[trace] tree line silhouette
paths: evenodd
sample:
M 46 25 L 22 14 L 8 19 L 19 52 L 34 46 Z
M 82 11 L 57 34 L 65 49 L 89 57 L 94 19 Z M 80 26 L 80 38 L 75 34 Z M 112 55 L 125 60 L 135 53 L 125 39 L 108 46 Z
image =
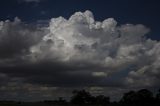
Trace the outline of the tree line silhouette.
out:
M 67 106 L 65 105 L 72 106 L 93 106 L 91 105 L 98 106 L 160 106 L 160 90 L 154 95 L 152 92 L 146 89 L 142 89 L 138 91 L 130 91 L 126 93 L 124 93 L 122 97 L 119 101 L 115 102 L 111 102 L 109 97 L 102 95 L 94 96 L 92 95 L 88 92 L 84 90 L 75 90 L 74 89 L 73 94 L 70 100 L 71 101 L 66 101 L 66 100 L 60 97 L 58 100 L 47 100 L 39 102 L 30 103 L 24 102 L 4 101 L 2 101 L 0 102 L 0 106 L 56 106 L 60 105 Z

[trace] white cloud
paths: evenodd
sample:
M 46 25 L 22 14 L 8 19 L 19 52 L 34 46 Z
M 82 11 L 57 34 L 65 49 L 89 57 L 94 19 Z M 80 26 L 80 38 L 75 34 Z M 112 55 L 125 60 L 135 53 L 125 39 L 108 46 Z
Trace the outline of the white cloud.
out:
M 43 39 L 39 44 L 32 47 L 31 50 L 32 53 L 37 55 L 37 59 L 51 58 L 55 59 L 55 58 L 61 61 L 92 61 L 92 62 L 104 64 L 105 65 L 110 63 L 106 63 L 106 59 L 112 59 L 116 61 L 134 59 L 139 51 L 141 51 L 141 47 L 144 47 L 144 44 L 141 44 L 146 42 L 146 40 L 142 41 L 143 39 L 144 33 L 145 35 L 148 31 L 149 30 L 142 25 L 130 25 L 116 26 L 117 22 L 113 19 L 111 18 L 107 19 L 102 22 L 100 22 L 94 21 L 94 17 L 90 11 L 83 12 L 85 13 L 78 12 L 71 16 L 68 20 L 62 17 L 56 18 L 51 19 L 50 25 L 48 28 L 50 31 Z

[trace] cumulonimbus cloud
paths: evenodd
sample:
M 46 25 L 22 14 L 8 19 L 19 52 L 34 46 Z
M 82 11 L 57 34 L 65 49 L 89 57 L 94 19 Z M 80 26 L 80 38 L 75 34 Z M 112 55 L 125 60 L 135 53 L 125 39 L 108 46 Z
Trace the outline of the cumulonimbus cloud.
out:
M 145 37 L 145 36 L 150 30 L 143 25 L 139 24 L 136 25 L 128 24 L 117 26 L 117 22 L 112 18 L 105 19 L 103 22 L 95 21 L 93 14 L 89 11 L 85 11 L 84 13 L 80 12 L 77 12 L 68 19 L 68 20 L 62 17 L 54 18 L 51 19 L 50 24 L 48 28 L 51 31 L 46 35 L 44 36 L 41 42 L 37 45 L 31 47 L 31 51 L 32 57 L 35 61 L 48 60 L 46 59 L 57 61 L 64 63 L 71 63 L 69 64 L 81 63 L 81 65 L 85 65 L 87 63 L 94 64 L 105 69 L 98 73 L 111 73 L 128 70 L 129 75 L 126 79 L 127 84 L 139 85 L 137 83 L 141 81 L 135 81 L 139 75 L 139 80 L 146 80 L 147 83 L 139 84 L 142 85 L 151 86 L 156 79 L 160 80 L 152 74 L 159 74 L 159 54 L 160 50 L 158 41 L 155 41 Z
M 20 77 L 23 81 L 28 83 L 45 84 L 49 84 L 53 86 L 89 86 L 93 85 L 102 86 L 112 86 L 139 87 L 148 87 L 159 86 L 160 64 L 160 42 L 149 39 L 145 35 L 149 32 L 149 28 L 147 28 L 143 25 L 139 24 L 135 25 L 131 24 L 117 25 L 117 21 L 112 18 L 108 18 L 101 22 L 95 20 L 93 14 L 89 11 L 83 12 L 77 12 L 68 19 L 63 18 L 65 17 L 52 18 L 49 23 L 49 26 L 47 27 L 40 26 L 35 28 L 26 26 L 24 23 L 17 19 L 13 22 L 8 21 L 0 23 L 0 42 L 1 46 L 0 50 L 1 66 L 5 59 L 10 59 L 15 57 L 24 58 L 19 60 L 22 63 L 26 61 L 28 62 L 22 66 L 17 64 L 12 66 L 12 68 L 8 67 L 1 68 L 8 71 L 1 71 L 1 73 L 4 73 L 9 76 L 14 77 Z M 12 52 L 8 51 L 8 48 L 13 50 Z M 14 62 L 9 64 L 15 64 Z

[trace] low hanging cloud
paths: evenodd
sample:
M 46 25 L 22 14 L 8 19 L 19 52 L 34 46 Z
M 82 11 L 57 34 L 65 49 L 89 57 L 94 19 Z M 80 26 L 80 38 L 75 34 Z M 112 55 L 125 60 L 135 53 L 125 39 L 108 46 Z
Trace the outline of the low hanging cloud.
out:
M 7 20 L 8 21 L 0 21 L 0 26 L 0 76 L 2 80 L 0 84 L 5 86 L 9 86 L 7 84 L 14 83 L 34 84 L 38 86 L 43 86 L 45 85 L 55 87 L 89 87 L 93 86 L 104 87 L 112 87 L 130 89 L 134 88 L 151 87 L 160 87 L 159 83 L 160 79 L 159 77 L 160 73 L 160 42 L 152 40 L 146 37 L 146 35 L 150 30 L 142 24 L 135 25 L 131 24 L 117 25 L 117 21 L 112 18 L 108 18 L 101 22 L 95 20 L 93 14 L 89 11 L 83 12 L 77 12 L 68 19 L 63 18 L 65 17 L 52 18 L 49 23 L 50 24 L 45 26 L 37 24 L 38 25 L 30 25 L 23 22 L 17 18 L 12 22 Z M 12 79 L 8 79 L 9 76 Z M 8 83 L 5 85 L 4 82 Z

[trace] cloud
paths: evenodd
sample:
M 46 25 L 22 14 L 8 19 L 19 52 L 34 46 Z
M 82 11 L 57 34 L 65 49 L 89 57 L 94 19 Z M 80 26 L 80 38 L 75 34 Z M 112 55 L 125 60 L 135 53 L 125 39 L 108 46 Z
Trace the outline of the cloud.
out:
M 132 24 L 117 25 L 118 22 L 112 18 L 108 18 L 101 22 L 94 19 L 92 12 L 88 11 L 82 12 L 77 12 L 68 19 L 63 18 L 65 17 L 52 18 L 47 25 L 41 25 L 37 22 L 36 25 L 27 24 L 23 22 L 18 18 L 17 18 L 12 22 L 8 20 L 0 22 L 0 76 L 2 79 L 1 84 L 14 82 L 18 84 L 29 84 L 37 86 L 42 86 L 64 88 L 69 88 L 98 87 L 107 89 L 107 87 L 119 89 L 118 91 L 120 92 L 125 90 L 134 88 L 135 89 L 146 87 L 152 87 L 156 88 L 160 87 L 159 83 L 160 67 L 160 41 L 155 41 L 150 39 L 145 36 L 150 30 L 150 29 L 141 24 L 134 25 Z
M 106 77 L 108 75 L 104 72 L 93 72 L 92 75 L 96 77 L 102 77 L 102 76 Z
M 27 58 L 27 56 L 29 53 L 30 52 L 29 49 L 31 46 L 37 44 L 41 39 L 43 35 L 44 37 L 45 31 L 41 28 L 40 28 L 36 25 L 27 24 L 23 22 L 17 17 L 12 21 L 8 20 L 4 21 L 1 21 L 0 28 L 0 66 L 10 65 L 14 65 L 15 64 L 19 61 L 19 63 L 22 63 L 22 60 L 25 58 Z
M 95 20 L 93 14 L 89 11 L 85 11 L 84 13 L 80 12 L 77 12 L 71 16 L 68 20 L 62 17 L 54 18 L 51 19 L 48 29 L 51 31 L 47 35 L 43 37 L 42 41 L 37 45 L 31 47 L 31 55 L 33 61 L 42 61 L 46 60 L 55 61 L 59 62 L 63 64 L 74 64 L 75 67 L 80 65 L 85 67 L 81 72 L 91 73 L 93 76 L 98 75 L 102 76 L 102 72 L 104 77 L 104 75 L 112 75 L 112 74 L 125 71 L 127 73 L 124 77 L 124 82 L 128 77 L 132 77 L 131 73 L 134 71 L 136 73 L 144 67 L 149 64 L 154 64 L 158 64 L 159 51 L 159 47 L 157 46 L 159 43 L 158 41 L 154 41 L 147 38 L 145 36 L 150 30 L 143 25 L 139 24 L 135 25 L 131 24 L 127 24 L 119 26 L 117 26 L 117 22 L 112 18 L 108 18 L 101 22 Z M 137 83 L 142 86 L 147 84 L 143 83 L 145 79 L 140 77 L 139 80 L 143 80 L 142 81 L 136 82 L 134 86 L 138 85 Z M 86 64 L 96 65 L 98 68 L 94 70 L 90 67 L 89 70 Z M 152 65 L 150 73 L 154 70 L 155 66 Z M 152 86 L 155 84 L 151 81 L 151 85 L 148 84 L 148 86 Z M 156 70 L 160 66 L 156 65 Z M 107 81 L 107 76 L 103 79 Z M 69 73 L 75 73 L 73 70 Z M 149 74 L 146 78 L 150 78 Z M 155 77 L 153 74 L 153 81 Z M 159 72 L 155 73 L 159 75 Z M 88 76 L 88 79 L 92 77 Z M 74 70 L 79 70 L 78 68 Z

